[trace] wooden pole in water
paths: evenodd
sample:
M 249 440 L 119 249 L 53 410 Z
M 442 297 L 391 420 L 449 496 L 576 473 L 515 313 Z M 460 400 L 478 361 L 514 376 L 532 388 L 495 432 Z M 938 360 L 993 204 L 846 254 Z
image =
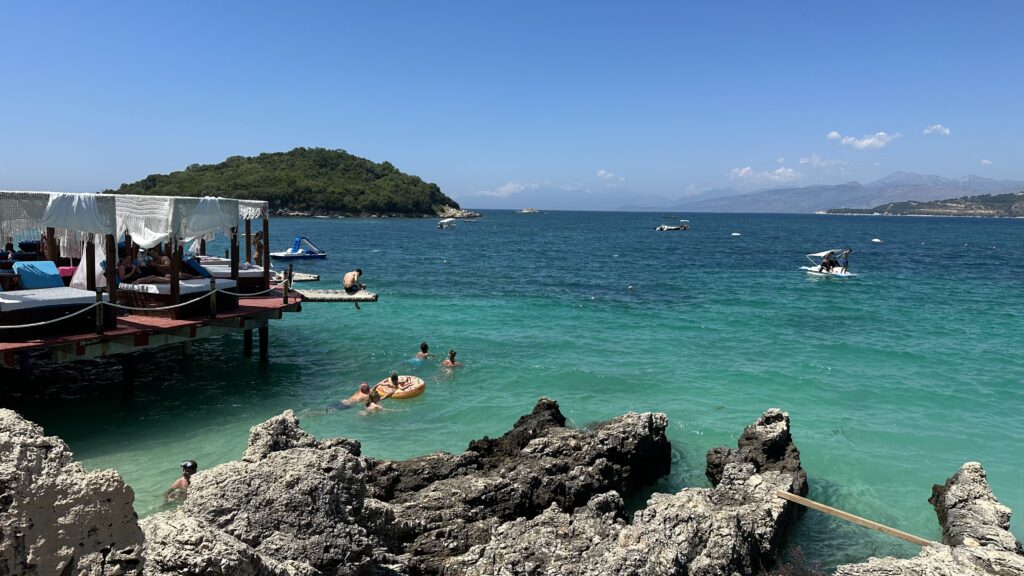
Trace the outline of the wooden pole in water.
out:
M 839 518 L 904 540 L 920 546 L 928 546 L 937 543 L 864 518 L 785 491 L 776 491 L 778 497 Z
M 258 328 L 259 342 L 259 362 L 262 364 L 268 364 L 269 322 L 267 322 Z
M 243 331 L 243 357 L 248 358 L 252 358 L 253 337 L 253 333 L 252 329 L 247 329 Z

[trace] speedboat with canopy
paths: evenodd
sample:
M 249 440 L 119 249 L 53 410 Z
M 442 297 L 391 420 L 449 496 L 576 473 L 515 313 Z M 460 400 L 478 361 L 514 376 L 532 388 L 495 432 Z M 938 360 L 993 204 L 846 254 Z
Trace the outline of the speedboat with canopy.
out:
M 455 226 L 455 218 L 443 218 L 438 223 L 438 228 L 443 229 L 453 227 Z
M 832 249 L 806 255 L 812 266 L 801 266 L 800 269 L 805 271 L 812 276 L 821 277 L 833 277 L 844 278 L 857 276 L 839 265 L 837 257 L 849 256 L 850 250 Z
M 684 219 L 679 221 L 681 223 L 678 225 L 661 225 L 655 228 L 656 231 L 672 231 L 689 230 L 689 220 Z
M 326 259 L 327 253 L 319 248 L 304 236 L 296 236 L 291 247 L 285 251 L 271 252 L 269 256 L 273 259 L 285 260 L 306 259 Z

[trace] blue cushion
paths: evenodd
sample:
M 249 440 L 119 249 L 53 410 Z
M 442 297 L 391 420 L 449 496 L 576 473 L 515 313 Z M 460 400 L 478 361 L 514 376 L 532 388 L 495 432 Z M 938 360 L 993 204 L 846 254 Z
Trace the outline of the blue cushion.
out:
M 51 261 L 33 261 L 31 262 L 16 262 L 13 267 L 13 270 L 20 275 L 23 289 L 38 289 L 45 288 L 64 287 L 64 284 L 58 272 L 56 265 Z
M 211 278 L 213 275 L 194 258 L 187 258 L 182 260 L 184 271 L 199 275 L 205 278 Z

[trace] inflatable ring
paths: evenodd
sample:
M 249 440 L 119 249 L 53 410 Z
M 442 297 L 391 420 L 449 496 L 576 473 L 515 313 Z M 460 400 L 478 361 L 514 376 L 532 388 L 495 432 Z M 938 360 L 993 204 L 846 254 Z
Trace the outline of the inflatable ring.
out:
M 382 399 L 386 397 L 397 399 L 407 399 L 416 397 L 424 393 L 426 384 L 423 379 L 415 376 L 407 375 L 402 375 L 398 377 L 399 385 L 398 389 L 388 397 L 388 394 L 393 390 L 390 377 L 384 379 L 377 383 L 374 387 L 380 395 Z

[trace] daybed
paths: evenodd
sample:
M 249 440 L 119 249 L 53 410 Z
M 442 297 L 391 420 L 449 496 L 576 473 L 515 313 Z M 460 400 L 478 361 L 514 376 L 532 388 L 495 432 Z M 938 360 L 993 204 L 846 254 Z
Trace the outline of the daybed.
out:
M 239 268 L 238 273 L 238 292 L 250 294 L 262 291 L 268 287 L 264 285 L 264 272 L 262 267 L 258 266 L 253 266 L 246 269 Z M 220 264 L 203 264 L 203 266 L 213 277 L 217 279 L 218 285 L 224 279 L 230 279 L 231 275 L 231 266 Z
M 61 318 L 88 307 L 96 302 L 96 292 L 61 286 L 61 287 L 32 289 L 0 292 L 0 326 L 31 324 Z M 96 308 L 68 319 L 37 327 L 13 329 L 0 329 L 0 341 L 17 341 L 41 338 L 62 334 L 88 333 L 96 329 Z M 115 328 L 116 317 L 112 309 L 106 308 L 103 317 L 105 330 Z M 102 296 L 104 301 L 109 300 L 105 292 Z
M 130 313 L 178 319 L 209 315 L 211 310 L 210 297 L 202 297 L 210 292 L 210 281 L 206 279 L 192 279 L 190 280 L 180 280 L 180 303 L 188 303 L 170 310 L 135 310 Z M 118 302 L 134 308 L 158 308 L 172 305 L 171 284 L 138 284 L 120 283 L 117 290 Z M 223 312 L 238 308 L 238 297 L 218 292 L 216 298 L 216 312 Z M 238 286 L 230 279 L 217 279 L 215 283 L 216 288 L 234 292 Z

